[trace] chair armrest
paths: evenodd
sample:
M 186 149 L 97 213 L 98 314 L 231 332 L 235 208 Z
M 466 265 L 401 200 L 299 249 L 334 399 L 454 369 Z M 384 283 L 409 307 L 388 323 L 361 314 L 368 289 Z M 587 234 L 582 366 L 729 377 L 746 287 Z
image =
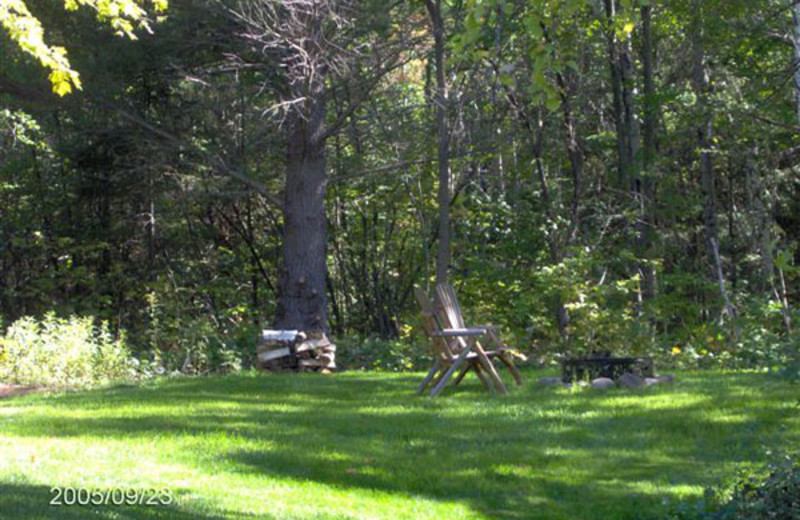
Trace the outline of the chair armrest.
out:
M 464 329 L 444 329 L 441 331 L 434 333 L 435 336 L 446 337 L 465 337 L 480 336 L 485 335 L 486 331 L 485 329 L 475 328 L 468 328 Z
M 469 328 L 497 331 L 501 330 L 500 329 L 500 327 L 495 325 L 474 325 L 470 327 Z

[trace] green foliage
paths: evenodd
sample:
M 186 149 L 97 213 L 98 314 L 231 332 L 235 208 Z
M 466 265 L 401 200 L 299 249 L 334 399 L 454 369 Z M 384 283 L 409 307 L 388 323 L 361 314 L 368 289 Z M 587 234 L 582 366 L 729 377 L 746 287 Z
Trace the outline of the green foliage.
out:
M 22 384 L 38 384 L 52 386 L 82 387 L 129 379 L 135 376 L 134 366 L 123 333 L 115 338 L 107 322 L 97 324 L 93 317 L 82 317 L 58 318 L 52 313 L 39 320 L 31 317 L 21 318 L 10 325 L 4 337 L 0 337 L 0 380 Z
M 202 315 L 192 315 L 182 304 L 168 298 L 166 306 L 153 291 L 146 295 L 148 308 L 148 326 L 142 335 L 147 342 L 139 348 L 139 356 L 142 360 L 141 369 L 145 375 L 155 375 L 179 373 L 186 374 L 196 374 L 237 372 L 251 363 L 254 358 L 259 334 L 257 327 L 249 325 L 239 317 L 228 317 L 235 326 L 220 327 L 209 317 Z
M 758 469 L 741 469 L 738 478 L 733 485 L 707 489 L 704 498 L 694 503 L 684 502 L 675 507 L 669 518 L 677 520 L 800 520 L 800 463 L 796 455 L 786 454 L 766 466 Z
M 771 299 L 752 299 L 742 304 L 743 314 L 736 323 L 740 330 L 740 337 L 731 342 L 729 350 L 726 355 L 730 365 L 750 368 L 763 367 L 775 370 L 783 370 L 785 375 L 790 375 L 791 367 L 796 361 L 800 335 L 795 328 L 787 333 L 784 322 L 784 310 L 781 304 Z M 798 313 L 790 310 L 788 314 L 790 318 L 798 319 Z
M 789 34 L 793 21 L 786 3 L 731 1 L 711 17 L 721 1 L 651 3 L 655 93 L 644 99 L 641 2 L 624 0 L 611 18 L 600 2 L 471 0 L 444 4 L 450 89 L 453 252 L 450 272 L 469 322 L 501 325 L 506 342 L 546 363 L 596 350 L 656 356 L 658 366 L 763 368 L 789 375 L 798 373 L 797 334 L 787 333 L 783 313 L 799 306 L 800 181 L 791 162 L 798 143 L 791 81 L 792 47 L 776 36 Z M 245 53 L 222 2 L 179 2 L 172 7 L 165 28 L 137 43 L 111 36 L 107 26 L 116 15 L 131 22 L 115 26 L 124 33 L 135 29 L 142 8 L 161 9 L 155 2 L 66 2 L 81 13 L 64 12 L 63 2 L 18 2 L 0 6 L 25 5 L 40 22 L 51 45 L 66 40 L 89 95 L 55 104 L 29 95 L 41 70 L 27 67 L 13 42 L 0 72 L 9 106 L 33 107 L 30 111 L 0 109 L 0 312 L 9 320 L 48 312 L 96 316 L 128 331 L 128 343 L 146 373 L 203 373 L 247 367 L 260 329 L 272 321 L 282 266 L 283 215 L 264 198 L 219 174 L 218 164 L 186 152 L 196 147 L 264 185 L 281 198 L 285 129 L 264 123 L 263 112 L 285 88 L 263 64 L 264 56 Z M 346 366 L 400 370 L 427 356 L 428 347 L 408 339 L 417 310 L 410 287 L 432 280 L 438 227 L 436 141 L 433 136 L 432 69 L 424 4 L 404 2 L 398 12 L 372 0 L 359 11 L 354 49 L 367 49 L 409 26 L 408 61 L 389 72 L 327 141 L 328 292 L 331 331 L 348 346 L 341 354 Z M 736 321 L 720 320 L 720 297 L 703 231 L 704 193 L 698 179 L 697 118 L 702 100 L 691 86 L 692 5 L 702 6 L 714 133 L 713 156 L 720 253 L 727 290 L 738 311 Z M 642 198 L 616 179 L 617 147 L 609 53 L 613 37 L 620 53 L 630 43 L 634 120 L 643 121 L 648 104 L 657 111 L 657 150 L 641 180 L 653 189 Z M 360 98 L 370 65 L 329 82 L 329 119 L 345 116 L 350 102 Z M 642 267 L 650 265 L 656 273 L 654 298 L 643 294 Z M 573 179 L 568 142 L 574 132 L 581 178 Z M 565 100 L 571 106 L 573 126 L 565 127 Z M 561 307 L 570 316 L 563 328 L 556 318 Z
M 54 92 L 62 97 L 74 89 L 82 89 L 79 75 L 72 67 L 67 57 L 67 52 L 64 47 L 51 45 L 45 42 L 45 31 L 39 19 L 31 13 L 24 0 L 1 0 L 0 5 L 0 25 L 23 52 L 35 58 L 42 66 L 50 71 L 49 78 Z M 142 5 L 151 4 L 155 12 L 160 13 L 167 9 L 167 0 L 63 0 L 64 8 L 69 11 L 74 11 L 80 6 L 91 8 L 96 12 L 98 19 L 107 24 L 119 35 L 135 39 L 135 24 L 149 31 L 147 13 Z
M 721 520 L 800 520 L 800 462 L 796 457 L 787 456 L 778 463 L 769 465 L 767 477 L 749 476 L 742 479 L 735 487 L 730 501 L 722 507 L 714 518 Z
M 357 336 L 350 336 L 336 339 L 337 351 L 337 365 L 345 369 L 367 370 L 395 372 L 400 372 L 425 369 L 432 363 L 430 355 L 430 346 L 414 338 L 390 340 L 372 336 L 364 338 Z

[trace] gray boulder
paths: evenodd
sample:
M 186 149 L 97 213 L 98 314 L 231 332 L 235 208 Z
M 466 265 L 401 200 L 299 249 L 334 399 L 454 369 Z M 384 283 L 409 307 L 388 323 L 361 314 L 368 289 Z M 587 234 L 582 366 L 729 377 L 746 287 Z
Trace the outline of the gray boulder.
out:
M 646 386 L 651 386 L 659 384 L 661 381 L 657 378 L 652 377 L 648 377 L 644 379 L 644 382 Z
M 608 378 L 601 377 L 593 380 L 592 383 L 592 387 L 598 389 L 607 389 L 615 387 L 616 383 L 612 379 Z
M 636 388 L 641 387 L 645 385 L 645 381 L 640 377 L 634 374 L 630 373 L 625 373 L 620 376 L 618 381 L 621 386 L 629 388 Z

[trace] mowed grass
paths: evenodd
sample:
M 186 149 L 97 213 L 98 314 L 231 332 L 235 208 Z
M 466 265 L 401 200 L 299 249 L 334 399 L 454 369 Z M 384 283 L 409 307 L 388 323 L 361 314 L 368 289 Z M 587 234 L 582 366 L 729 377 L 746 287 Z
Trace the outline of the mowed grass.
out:
M 322 519 L 626 519 L 663 518 L 678 500 L 700 498 L 704 488 L 731 479 L 742 464 L 758 464 L 768 459 L 767 450 L 800 446 L 798 386 L 753 373 L 682 372 L 673 386 L 632 390 L 576 390 L 540 386 L 535 382 L 543 373 L 526 372 L 527 384 L 504 397 L 487 395 L 472 378 L 436 399 L 415 396 L 414 389 L 422 374 L 343 373 L 333 376 L 303 375 L 249 375 L 161 380 L 138 387 L 123 387 L 58 395 L 29 395 L 0 401 L 0 518 L 5 519 Z M 54 486 L 104 490 L 167 488 L 176 500 L 171 506 L 49 506 Z

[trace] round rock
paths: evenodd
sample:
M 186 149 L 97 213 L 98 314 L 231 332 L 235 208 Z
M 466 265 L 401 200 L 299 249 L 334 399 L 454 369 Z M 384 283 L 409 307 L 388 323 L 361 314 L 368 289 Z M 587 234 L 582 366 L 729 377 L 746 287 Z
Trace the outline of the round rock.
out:
M 601 389 L 605 389 L 612 388 L 616 386 L 615 382 L 611 379 L 602 377 L 592 380 L 592 387 L 594 388 Z
M 634 374 L 630 373 L 624 373 L 619 379 L 619 385 L 629 388 L 637 388 L 642 386 L 646 383 L 642 378 Z

